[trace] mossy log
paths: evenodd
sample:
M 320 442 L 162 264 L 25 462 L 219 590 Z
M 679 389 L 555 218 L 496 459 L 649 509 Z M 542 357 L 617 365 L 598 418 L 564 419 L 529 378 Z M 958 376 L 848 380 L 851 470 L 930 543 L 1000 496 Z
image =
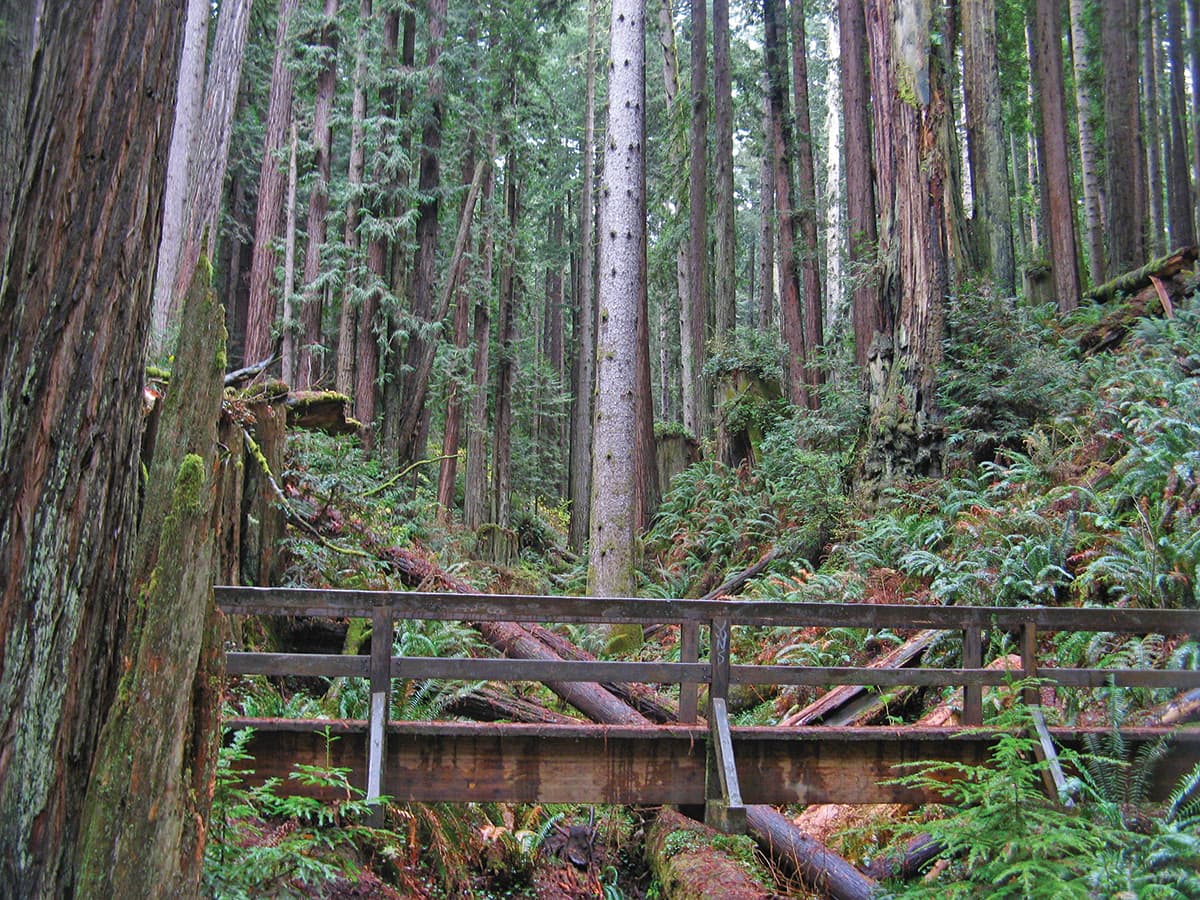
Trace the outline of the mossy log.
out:
M 1180 301 L 1189 289 L 1188 279 L 1182 273 L 1168 278 L 1156 278 L 1157 283 L 1150 283 L 1123 300 L 1113 303 L 1101 320 L 1087 329 L 1078 339 L 1079 350 L 1085 357 L 1114 350 L 1121 345 L 1136 321 L 1142 318 L 1168 315 L 1162 298 L 1166 297 L 1167 305 L 1172 306 Z
M 1200 253 L 1200 248 L 1192 246 L 1180 248 L 1168 255 L 1155 259 L 1138 269 L 1121 275 L 1084 293 L 1083 299 L 1096 303 L 1105 303 L 1115 299 L 1120 295 L 1132 295 L 1151 285 L 1152 276 L 1164 280 L 1171 279 L 1186 269 L 1190 269 Z
M 348 415 L 351 401 L 347 396 L 333 391 L 292 391 L 286 396 L 287 427 L 322 431 L 332 435 L 355 434 L 361 430 L 363 424 Z
M 647 831 L 645 852 L 652 871 L 661 885 L 662 895 L 669 900 L 766 900 L 779 896 L 760 883 L 762 872 L 754 857 L 754 846 L 748 838 L 725 836 L 673 810 L 664 808 Z

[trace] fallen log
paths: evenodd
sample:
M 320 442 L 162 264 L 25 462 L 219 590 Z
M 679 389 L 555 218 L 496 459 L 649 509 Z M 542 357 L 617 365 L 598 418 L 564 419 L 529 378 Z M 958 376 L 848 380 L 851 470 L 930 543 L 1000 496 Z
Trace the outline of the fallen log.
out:
M 278 356 L 272 355 L 271 357 L 251 365 L 229 372 L 224 375 L 223 383 L 225 387 L 239 387 L 251 381 L 263 372 L 271 365 L 278 360 Z
M 1166 280 L 1191 267 L 1200 254 L 1200 247 L 1181 247 L 1169 255 L 1152 260 L 1140 268 L 1123 274 L 1084 293 L 1083 299 L 1097 303 L 1107 303 L 1121 294 L 1130 295 L 1152 285 L 1152 277 Z
M 344 395 L 331 391 L 293 391 L 287 395 L 285 403 L 287 411 L 287 426 L 322 431 L 332 435 L 355 434 L 363 427 L 361 423 L 349 416 L 350 399 Z
M 747 822 L 757 841 L 771 859 L 812 889 L 822 891 L 835 900 L 869 900 L 875 891 L 875 881 L 819 841 L 800 832 L 789 819 L 770 806 L 753 805 L 746 808 Z
M 669 808 L 663 808 L 646 833 L 646 855 L 651 868 L 662 887 L 662 894 L 672 900 L 707 900 L 711 898 L 725 900 L 768 900 L 780 896 L 765 889 L 761 883 L 746 870 L 745 863 L 715 843 L 721 838 L 717 832 Z
M 866 714 L 870 706 L 882 704 L 884 700 L 881 695 L 868 693 L 866 685 L 841 685 L 825 693 L 815 701 L 797 712 L 787 715 L 779 722 L 779 726 L 790 727 L 813 725 L 843 725 Z M 939 633 L 935 631 L 922 631 L 894 650 L 870 663 L 868 668 L 893 669 L 904 668 L 916 662 Z
M 536 724 L 578 724 L 578 720 L 549 709 L 538 703 L 519 697 L 512 692 L 492 685 L 484 685 L 458 697 L 445 708 L 445 713 L 484 722 L 507 721 Z

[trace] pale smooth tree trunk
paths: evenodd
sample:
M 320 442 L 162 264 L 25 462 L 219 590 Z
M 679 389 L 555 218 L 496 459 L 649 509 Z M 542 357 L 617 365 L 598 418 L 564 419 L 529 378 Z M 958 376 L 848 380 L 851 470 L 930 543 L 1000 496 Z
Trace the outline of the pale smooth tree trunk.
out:
M 277 157 L 283 146 L 289 125 L 295 131 L 292 107 L 294 76 L 290 64 L 292 53 L 289 36 L 292 21 L 299 6 L 299 0 L 280 0 L 276 27 L 275 46 L 262 161 L 260 172 L 243 361 L 248 366 L 269 357 L 272 345 L 272 332 L 275 322 L 275 299 L 272 289 L 276 264 L 275 245 L 283 203 L 284 180 Z M 295 375 L 295 313 L 290 309 L 284 315 L 284 382 L 292 385 Z M 285 302 L 292 307 L 292 287 L 284 287 Z M 292 192 L 291 171 L 295 142 L 293 137 L 293 152 L 290 157 L 288 191 Z M 291 209 L 294 216 L 294 198 Z
M 582 152 L 582 200 L 580 206 L 580 266 L 576 321 L 576 358 L 575 388 L 571 422 L 569 491 L 571 511 L 568 539 L 571 550 L 581 552 L 589 534 L 592 461 L 592 404 L 595 358 L 595 183 L 595 100 L 597 53 L 597 0 L 588 0 L 584 141 Z
M 715 238 L 713 292 L 715 331 L 718 341 L 728 338 L 736 328 L 736 234 L 733 156 L 733 137 L 734 121 L 730 48 L 729 0 L 713 0 L 712 14 L 714 123 L 715 137 L 713 201 Z
M 1091 93 L 1088 88 L 1086 73 L 1092 53 L 1084 24 L 1084 0 L 1069 0 L 1071 47 L 1076 99 L 1077 128 L 1079 137 L 1079 153 L 1083 192 L 1084 244 L 1087 249 L 1088 266 L 1091 283 L 1098 284 L 1104 280 L 1103 212 L 1105 203 L 1103 185 L 1099 167 L 1100 157 L 1091 115 Z
M 360 192 L 365 168 L 365 136 L 367 56 L 366 49 L 367 34 L 372 16 L 372 0 L 360 0 L 359 23 L 355 53 L 348 170 L 349 199 L 347 203 L 344 242 L 346 246 L 346 268 L 339 320 L 335 386 L 338 392 L 353 398 L 356 392 L 356 364 L 358 356 L 359 316 L 364 311 L 354 295 L 363 288 L 363 268 L 360 253 L 361 244 L 358 232 L 360 216 Z M 355 412 L 366 427 L 367 446 L 374 426 L 373 417 L 364 417 L 360 404 L 355 403 Z
M 171 296 L 174 286 L 177 261 L 182 241 L 195 134 L 198 130 L 202 106 L 206 51 L 211 7 L 210 0 L 188 0 L 174 119 L 163 200 L 163 228 L 159 248 L 154 287 L 150 352 L 152 356 L 160 355 L 164 350 L 172 304 Z
M 82 811 L 105 715 L 116 694 L 123 669 L 119 650 L 133 606 L 129 582 L 137 523 L 143 372 L 150 323 L 153 275 L 162 222 L 162 199 L 183 35 L 185 7 L 151 0 L 38 1 L 5 7 L 6 32 L 0 44 L 0 73 L 15 75 L 0 106 L 4 166 L 0 172 L 0 373 L 0 591 L 0 811 L 0 884 L 10 897 L 70 897 L 76 894 Z
M 840 42 L 838 21 L 835 8 L 827 17 L 827 47 L 830 58 L 825 88 L 826 106 L 825 132 L 826 136 L 826 177 L 823 207 L 825 212 L 826 300 L 826 320 L 831 324 L 844 314 L 843 304 L 845 299 L 843 259 L 845 245 L 842 210 L 843 195 L 842 184 L 842 92 L 840 76 Z
M 629 451 L 638 444 L 637 392 L 639 388 L 639 321 L 645 274 L 645 52 L 644 33 L 645 5 L 643 0 L 614 0 L 611 12 L 608 113 L 600 201 L 597 358 L 588 590 L 593 595 L 632 596 L 635 583 L 637 465 L 646 463 Z
M 1004 296 L 1013 297 L 1016 293 L 1016 274 L 1011 221 L 1010 192 L 1007 174 L 1007 149 L 1005 145 L 997 54 L 995 0 L 973 0 L 962 5 L 964 89 L 971 179 L 974 202 L 973 216 L 978 234 L 985 239 L 987 260 L 992 281 Z
M 309 198 L 304 273 L 304 296 L 300 319 L 302 342 L 298 352 L 296 387 L 307 390 L 319 381 L 324 363 L 322 345 L 322 311 L 325 289 L 315 284 L 321 272 L 321 257 L 326 238 L 329 198 L 328 189 L 331 173 L 332 113 L 336 90 L 338 33 L 336 19 L 340 0 L 324 0 L 323 13 L 324 22 L 320 41 L 326 55 L 326 63 L 317 76 L 313 115 L 313 144 L 315 176 Z
M 189 179 L 189 195 L 185 208 L 185 224 L 176 265 L 168 322 L 178 319 L 178 310 L 192 283 L 196 265 L 202 253 L 209 260 L 215 258 L 220 208 L 249 24 L 251 0 L 223 0 L 220 7 L 205 89 L 204 106 L 196 135 Z

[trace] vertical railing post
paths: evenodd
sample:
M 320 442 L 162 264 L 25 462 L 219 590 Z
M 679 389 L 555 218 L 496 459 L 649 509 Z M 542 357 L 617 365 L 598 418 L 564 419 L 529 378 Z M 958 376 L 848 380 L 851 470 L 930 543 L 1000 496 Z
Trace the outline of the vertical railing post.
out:
M 730 680 L 730 660 L 731 630 L 729 618 L 715 618 L 711 623 L 710 655 L 711 675 L 709 698 L 709 737 L 706 756 L 706 792 L 705 823 L 724 833 L 746 833 L 746 811 L 741 798 L 726 705 Z
M 1024 622 L 1021 627 L 1021 644 L 1022 678 L 1026 680 L 1036 679 L 1038 671 L 1037 662 L 1037 636 L 1036 625 L 1031 622 Z M 1034 684 L 1023 688 L 1023 699 L 1026 705 L 1034 706 L 1039 704 L 1039 690 Z
M 963 667 L 967 669 L 981 669 L 983 664 L 982 643 L 982 630 L 980 626 L 972 625 L 963 630 Z M 982 684 L 964 684 L 962 725 L 975 727 L 982 725 Z
M 370 700 L 368 730 L 368 768 L 366 794 L 368 800 L 378 799 L 383 793 L 386 756 L 386 728 L 390 707 L 391 664 L 393 641 L 393 624 L 392 611 L 389 605 L 379 603 L 373 608 L 369 672 L 370 686 Z M 384 809 L 381 804 L 371 813 L 371 824 L 379 826 L 383 825 Z
M 680 663 L 698 663 L 699 623 L 694 620 L 681 621 L 680 642 Z M 679 720 L 683 723 L 695 723 L 698 718 L 698 683 L 685 681 L 680 683 Z

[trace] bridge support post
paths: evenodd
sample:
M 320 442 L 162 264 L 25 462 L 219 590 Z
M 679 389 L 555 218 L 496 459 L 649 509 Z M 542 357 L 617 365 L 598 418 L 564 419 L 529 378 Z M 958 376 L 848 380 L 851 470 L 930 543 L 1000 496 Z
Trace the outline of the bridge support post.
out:
M 730 621 L 726 618 L 713 620 L 711 627 L 710 654 L 712 680 L 710 685 L 709 736 L 706 753 L 705 824 L 726 834 L 743 834 L 747 832 L 746 809 L 742 802 L 731 737 L 726 703 L 728 693 L 730 670 Z
M 390 704 L 391 661 L 393 641 L 393 621 L 390 606 L 376 605 L 373 610 L 371 639 L 370 678 L 370 700 L 368 730 L 368 767 L 366 793 L 366 800 L 376 800 L 383 794 L 384 770 L 386 755 L 386 730 Z M 375 808 L 370 817 L 370 824 L 379 827 L 384 824 L 385 806 L 381 804 Z
M 693 620 L 681 622 L 680 641 L 680 663 L 693 663 L 698 662 L 699 623 Z M 694 682 L 682 682 L 680 686 L 679 721 L 683 723 L 695 723 L 698 718 L 698 684 Z

